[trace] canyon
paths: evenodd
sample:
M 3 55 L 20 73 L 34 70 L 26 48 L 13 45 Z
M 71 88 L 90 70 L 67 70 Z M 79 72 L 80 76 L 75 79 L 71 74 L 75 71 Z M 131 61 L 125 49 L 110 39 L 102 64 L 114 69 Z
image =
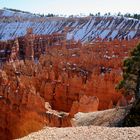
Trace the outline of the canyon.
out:
M 4 140 L 8 140 L 22 137 L 32 132 L 37 131 L 46 126 L 55 127 L 71 127 L 72 125 L 71 121 L 78 112 L 86 113 L 106 110 L 120 107 L 124 107 L 132 103 L 134 95 L 125 95 L 125 89 L 117 90 L 117 85 L 123 78 L 123 60 L 130 56 L 131 52 L 140 41 L 139 36 L 140 31 L 139 29 L 140 23 L 138 20 L 130 19 L 123 19 L 119 17 L 92 17 L 75 19 L 53 18 L 55 19 L 42 18 L 29 14 L 28 15 L 19 13 L 13 15 L 11 11 L 0 11 L 1 20 L 0 18 L 0 34 L 1 38 L 0 45 L 0 103 L 1 106 L 0 111 L 0 139 Z
M 35 61 L 37 50 L 32 48 L 32 39 L 36 42 L 35 35 L 31 34 L 25 36 L 28 49 L 27 54 L 25 48 L 25 57 L 20 57 L 20 49 L 24 45 L 19 43 L 13 45 L 14 50 L 19 50 L 19 51 L 11 51 L 11 55 L 10 59 L 6 59 L 2 67 L 0 75 L 1 82 L 0 101 L 2 107 L 0 111 L 1 113 L 0 118 L 3 123 L 0 124 L 1 132 L 1 139 L 8 139 L 21 137 L 33 131 L 36 131 L 46 126 L 66 127 L 71 126 L 71 120 L 77 112 L 92 112 L 100 110 L 110 109 L 116 106 L 126 106 L 131 100 L 133 96 L 124 97 L 120 91 L 116 92 L 115 87 L 122 78 L 122 67 L 123 59 L 129 55 L 129 53 L 139 41 L 138 39 L 128 40 L 119 40 L 99 42 L 93 42 L 89 44 L 79 44 L 79 42 L 71 41 L 70 43 L 62 39 L 56 42 L 53 39 L 51 47 L 45 47 L 45 53 L 40 54 L 37 61 Z M 42 48 L 43 44 L 38 47 Z M 26 36 L 30 36 L 27 40 Z M 4 44 L 5 48 L 8 45 Z M 17 37 L 16 41 L 18 41 Z

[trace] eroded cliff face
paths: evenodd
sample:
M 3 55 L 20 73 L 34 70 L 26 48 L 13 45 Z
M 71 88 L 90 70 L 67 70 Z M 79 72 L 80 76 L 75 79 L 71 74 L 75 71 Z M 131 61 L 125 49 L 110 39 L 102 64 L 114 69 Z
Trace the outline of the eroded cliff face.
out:
M 122 73 L 121 66 L 122 68 L 122 59 L 128 55 L 130 51 L 139 40 L 125 41 L 127 40 L 122 41 L 116 40 L 112 42 L 94 42 L 93 44 L 89 44 L 72 49 L 67 49 L 66 46 L 62 46 L 62 48 L 52 47 L 46 49 L 46 55 L 42 55 L 37 63 L 31 60 L 27 60 L 23 61 L 18 59 L 13 62 L 8 62 L 4 64 L 2 69 L 0 72 L 0 106 L 1 104 L 0 113 L 0 135 L 1 139 L 8 139 L 20 137 L 25 135 L 33 131 L 36 131 L 42 128 L 46 125 L 49 126 L 55 126 L 60 127 L 71 126 L 70 119 L 78 112 L 90 112 L 112 108 L 118 105 L 126 105 L 127 101 L 122 95 L 121 92 L 117 92 L 115 89 L 116 84 L 122 79 L 121 73 Z
M 10 139 L 23 136 L 29 133 L 29 132 L 36 131 L 40 129 L 44 126 L 44 117 L 45 109 L 44 105 L 45 103 L 43 99 L 38 95 L 34 87 L 30 85 L 27 84 L 21 80 L 19 76 L 16 76 L 16 71 L 12 70 L 12 66 L 9 66 L 11 69 L 6 69 L 6 71 L 0 71 L 0 84 L 1 82 L 0 91 L 0 107 L 1 105 L 0 112 L 0 122 L 1 120 L 0 127 L 1 131 L 0 132 L 0 138 L 3 139 Z

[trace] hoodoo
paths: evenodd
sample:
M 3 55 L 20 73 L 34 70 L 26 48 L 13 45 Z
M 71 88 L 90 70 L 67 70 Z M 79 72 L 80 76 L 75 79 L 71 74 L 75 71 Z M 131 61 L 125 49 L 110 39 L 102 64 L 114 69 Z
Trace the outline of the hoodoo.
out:
M 126 106 L 128 101 L 133 97 L 126 98 L 119 92 L 115 91 L 115 87 L 122 78 L 122 65 L 123 59 L 129 55 L 129 53 L 139 41 L 139 39 L 127 40 L 117 40 L 117 39 L 110 41 L 106 40 L 99 42 L 99 40 L 86 45 L 72 40 L 70 42 L 65 40 L 65 34 L 39 35 L 33 34 L 33 29 L 29 28 L 26 35 L 6 42 L 0 42 L 1 65 L 2 64 L 0 75 L 0 103 L 2 108 L 0 110 L 1 113 L 0 118 L 1 123 L 0 126 L 1 131 L 0 136 L 3 139 L 9 139 L 21 137 L 31 132 L 36 131 L 46 126 L 64 127 L 71 126 L 71 120 L 77 112 L 82 112 L 86 113 L 113 108 L 116 106 Z
M 70 130 L 79 130 L 77 135 L 85 135 L 84 131 L 91 135 L 93 131 L 90 132 L 92 125 L 111 127 L 126 126 L 140 126 L 139 121 L 140 83 L 140 45 L 136 46 L 140 41 L 140 22 L 138 19 L 128 18 L 124 16 L 113 16 L 109 15 L 101 16 L 98 13 L 96 16 L 78 17 L 79 16 L 62 17 L 49 15 L 47 16 L 33 14 L 17 10 L 4 9 L 0 11 L 0 140 L 10 140 L 20 138 L 33 132 L 38 131 L 46 127 L 48 131 L 51 130 L 61 131 L 62 134 Z M 115 133 L 115 128 L 110 128 L 95 127 L 95 131 L 99 130 L 102 135 L 102 129 L 106 132 L 113 130 Z M 60 139 L 66 138 L 71 139 L 71 132 Z M 100 135 L 97 139 L 106 139 L 106 134 L 101 138 Z M 118 132 L 125 132 L 127 128 L 122 131 L 121 127 Z M 113 133 L 113 139 L 119 138 Z M 97 138 L 91 136 L 91 140 Z M 95 132 L 93 136 L 97 134 Z

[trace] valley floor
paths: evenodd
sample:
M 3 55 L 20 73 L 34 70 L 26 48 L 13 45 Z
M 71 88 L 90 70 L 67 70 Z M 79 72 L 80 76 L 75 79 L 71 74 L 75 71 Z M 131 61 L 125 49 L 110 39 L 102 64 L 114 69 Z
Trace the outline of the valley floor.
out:
M 31 134 L 23 138 L 19 139 L 20 140 L 140 140 L 140 127 L 126 128 L 112 128 L 108 127 L 90 126 L 83 126 L 81 127 L 60 128 L 53 128 L 47 127 L 42 130 Z

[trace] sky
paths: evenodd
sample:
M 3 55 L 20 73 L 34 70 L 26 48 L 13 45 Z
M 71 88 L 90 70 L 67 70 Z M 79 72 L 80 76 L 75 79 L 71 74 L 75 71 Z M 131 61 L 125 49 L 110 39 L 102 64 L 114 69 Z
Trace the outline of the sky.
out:
M 9 8 L 17 9 L 30 12 L 44 14 L 50 13 L 62 15 L 77 15 L 82 14 L 89 15 L 87 14 L 92 13 L 94 14 L 99 12 L 102 14 L 110 12 L 113 14 L 120 12 L 124 14 L 125 13 L 136 13 L 140 14 L 140 0 L 0 0 L 0 8 L 6 7 Z

